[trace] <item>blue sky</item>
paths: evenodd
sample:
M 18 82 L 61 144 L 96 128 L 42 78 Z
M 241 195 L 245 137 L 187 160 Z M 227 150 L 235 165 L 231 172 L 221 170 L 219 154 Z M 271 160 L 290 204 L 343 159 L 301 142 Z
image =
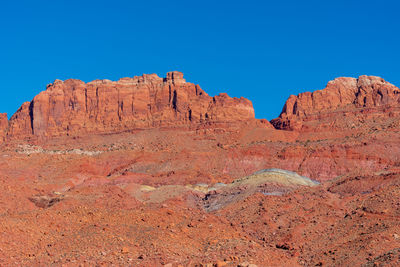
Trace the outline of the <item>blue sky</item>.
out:
M 0 85 L 2 96 L 0 100 L 0 111 L 12 115 L 24 101 L 29 101 L 49 83 L 56 79 L 76 78 L 86 81 L 103 78 L 115 80 L 124 77 L 153 73 L 163 76 L 169 71 L 176 70 L 184 72 L 186 80 L 198 84 L 211 95 L 226 92 L 231 96 L 244 96 L 253 101 L 257 118 L 277 118 L 288 95 L 323 88 L 329 80 L 341 76 L 378 75 L 400 87 L 400 3 L 396 1 L 354 1 L 350 0 L 322 1 L 207 1 L 129 1 L 115 0 L 111 1 L 59 0 L 16 1 L 3 1 L 0 10 Z

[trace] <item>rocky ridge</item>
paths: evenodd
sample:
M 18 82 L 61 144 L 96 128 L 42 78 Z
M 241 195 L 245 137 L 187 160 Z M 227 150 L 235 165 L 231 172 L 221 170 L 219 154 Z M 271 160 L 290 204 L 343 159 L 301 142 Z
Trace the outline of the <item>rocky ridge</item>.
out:
M 358 78 L 341 77 L 329 82 L 325 89 L 290 96 L 286 102 L 279 117 L 271 120 L 272 126 L 267 120 L 255 120 L 253 105 L 250 100 L 243 98 L 232 98 L 224 93 L 211 97 L 197 85 L 187 82 L 180 71 L 168 72 L 165 79 L 153 74 L 146 74 L 129 78 L 123 78 L 117 81 L 97 80 L 87 83 L 73 79 L 63 81 L 57 80 L 47 86 L 46 90 L 37 95 L 32 101 L 24 103 L 9 121 L 4 113 L 0 116 L 0 135 L 3 140 L 9 140 L 33 138 L 46 138 L 60 136 L 79 136 L 90 134 L 115 133 L 153 127 L 199 127 L 199 125 L 214 125 L 219 124 L 228 129 L 232 123 L 258 123 L 267 128 L 305 132 L 326 131 L 340 131 L 350 128 L 355 128 L 367 119 L 393 118 L 400 113 L 400 89 L 379 77 L 363 75 Z
M 131 78 L 123 78 L 117 81 L 103 80 L 97 80 L 87 83 L 73 79 L 64 81 L 58 80 L 47 86 L 46 90 L 37 95 L 31 102 L 25 102 L 7 123 L 4 113 L 0 119 L 0 133 L 8 139 L 21 139 L 32 137 L 74 136 L 92 133 L 115 133 L 140 128 L 216 123 L 225 123 L 255 120 L 253 107 L 251 102 L 244 98 L 232 98 L 224 93 L 211 97 L 197 85 L 185 81 L 182 73 L 175 71 L 167 73 L 166 79 L 159 77 L 155 74 L 144 75 Z
M 329 82 L 324 89 L 315 91 L 302 93 L 296 96 L 292 95 L 287 100 L 279 117 L 270 122 L 278 129 L 303 131 L 319 129 L 312 122 L 319 124 L 325 120 L 329 122 L 326 128 L 333 128 L 335 123 L 334 120 L 343 116 L 352 117 L 359 117 L 360 114 L 363 118 L 380 117 L 392 117 L 399 113 L 400 109 L 400 89 L 379 77 L 363 75 L 357 79 L 353 78 L 341 77 Z

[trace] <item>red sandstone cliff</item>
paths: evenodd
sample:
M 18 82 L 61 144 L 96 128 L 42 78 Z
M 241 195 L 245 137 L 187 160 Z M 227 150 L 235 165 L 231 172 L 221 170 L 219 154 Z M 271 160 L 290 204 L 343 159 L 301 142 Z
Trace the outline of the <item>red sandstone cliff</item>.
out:
M 252 102 L 244 98 L 231 98 L 226 93 L 213 97 L 208 95 L 197 85 L 185 81 L 181 72 L 168 72 L 166 78 L 161 78 L 154 74 L 138 76 L 131 78 L 123 78 L 118 81 L 98 80 L 87 83 L 72 79 L 64 81 L 56 80 L 30 102 L 25 102 L 9 121 L 4 113 L 0 119 L 0 134 L 3 139 L 18 139 L 30 137 L 45 137 L 117 132 L 141 128 L 165 126 L 193 125 L 204 123 L 225 123 L 255 121 Z M 378 77 L 370 76 L 361 76 L 357 78 L 338 78 L 328 83 L 325 89 L 316 91 L 312 93 L 308 92 L 290 96 L 278 118 L 271 121 L 275 128 L 288 130 L 305 131 L 325 130 L 333 132 L 356 127 L 353 125 L 365 125 L 364 118 L 393 117 L 400 112 L 400 89 Z M 266 120 L 266 127 L 272 127 Z
M 18 111 L 10 119 L 7 134 L 8 138 L 23 138 L 32 136 L 43 137 L 70 135 L 78 135 L 88 133 L 96 133 L 115 132 L 139 128 L 198 123 L 230 122 L 254 120 L 254 112 L 251 101 L 244 98 L 232 98 L 225 94 L 212 97 L 203 91 L 199 86 L 185 81 L 181 72 L 168 72 L 166 78 L 161 78 L 154 74 L 139 76 L 132 78 L 123 78 L 115 82 L 108 80 L 97 80 L 87 83 L 72 79 L 64 81 L 56 80 L 30 102 L 24 103 Z
M 319 90 L 312 93 L 308 92 L 302 93 L 296 96 L 291 95 L 287 101 L 279 117 L 270 122 L 278 129 L 301 130 L 311 129 L 315 130 L 315 127 L 309 125 L 311 121 L 321 121 L 327 118 L 332 118 L 331 125 L 339 123 L 332 120 L 343 115 L 355 115 L 363 113 L 364 117 L 371 116 L 375 112 L 377 116 L 393 116 L 393 114 L 398 112 L 400 99 L 400 90 L 395 86 L 378 77 L 372 76 L 360 76 L 358 79 L 354 78 L 338 78 L 328 83 L 325 89 Z
M 8 120 L 7 113 L 0 113 L 0 134 L 1 140 L 3 139 L 7 131 L 8 125 Z

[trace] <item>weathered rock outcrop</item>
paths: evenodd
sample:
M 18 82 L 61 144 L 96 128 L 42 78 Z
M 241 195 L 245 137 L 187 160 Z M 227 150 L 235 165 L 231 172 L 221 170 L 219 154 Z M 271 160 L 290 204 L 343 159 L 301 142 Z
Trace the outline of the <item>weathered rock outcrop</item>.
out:
M 321 121 L 329 117 L 333 118 L 339 115 L 360 113 L 372 115 L 376 110 L 379 116 L 385 115 L 385 111 L 387 111 L 391 108 L 400 108 L 400 90 L 395 86 L 378 77 L 372 76 L 360 76 L 358 79 L 354 78 L 338 78 L 328 83 L 325 89 L 316 91 L 312 93 L 308 92 L 302 93 L 296 96 L 291 95 L 287 101 L 279 117 L 270 122 L 278 129 L 300 130 L 311 129 L 315 129 L 315 127 L 304 127 L 304 123 L 312 121 Z M 387 117 L 394 113 L 386 112 Z
M 5 136 L 8 126 L 8 120 L 7 113 L 0 113 L 0 136 L 3 137 Z
M 57 80 L 53 83 L 48 85 L 46 90 L 37 95 L 31 102 L 24 103 L 10 120 L 7 134 L 8 138 L 43 137 L 70 135 L 78 135 L 90 133 L 102 133 L 123 131 L 132 129 L 184 124 L 203 123 L 232 122 L 254 120 L 254 111 L 251 102 L 244 98 L 231 98 L 226 94 L 222 94 L 212 97 L 203 91 L 199 86 L 185 81 L 181 72 L 168 72 L 166 78 L 161 78 L 154 74 L 139 76 L 132 78 L 123 78 L 116 82 L 108 80 L 97 80 L 87 83 L 72 79 L 64 81 Z

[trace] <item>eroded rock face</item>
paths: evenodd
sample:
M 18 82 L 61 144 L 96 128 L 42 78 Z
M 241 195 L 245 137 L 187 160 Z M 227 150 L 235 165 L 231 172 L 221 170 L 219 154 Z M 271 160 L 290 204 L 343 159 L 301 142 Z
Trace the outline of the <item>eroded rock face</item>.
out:
M 167 73 L 167 78 L 161 78 L 154 74 L 123 78 L 115 82 L 107 80 L 97 80 L 87 83 L 72 79 L 64 81 L 57 80 L 53 83 L 48 85 L 46 90 L 37 95 L 31 102 L 24 103 L 11 119 L 9 125 L 8 138 L 22 138 L 31 136 L 44 137 L 85 134 L 86 133 L 99 133 L 116 132 L 139 128 L 200 123 L 232 122 L 254 120 L 254 110 L 251 102 L 244 98 L 232 98 L 225 94 L 211 97 L 197 85 L 185 81 L 182 73 L 176 71 Z
M 342 77 L 329 82 L 325 88 L 312 93 L 308 92 L 302 93 L 296 96 L 293 95 L 289 97 L 279 117 L 270 122 L 278 129 L 304 130 L 304 122 L 320 120 L 329 117 L 335 117 L 339 114 L 350 113 L 354 114 L 362 112 L 366 114 L 372 114 L 376 109 L 381 116 L 385 108 L 399 107 L 400 95 L 400 90 L 395 86 L 378 77 L 372 76 L 360 76 L 358 79 Z
M 4 137 L 5 133 L 6 133 L 8 126 L 8 120 L 7 113 L 0 113 L 0 136 Z

